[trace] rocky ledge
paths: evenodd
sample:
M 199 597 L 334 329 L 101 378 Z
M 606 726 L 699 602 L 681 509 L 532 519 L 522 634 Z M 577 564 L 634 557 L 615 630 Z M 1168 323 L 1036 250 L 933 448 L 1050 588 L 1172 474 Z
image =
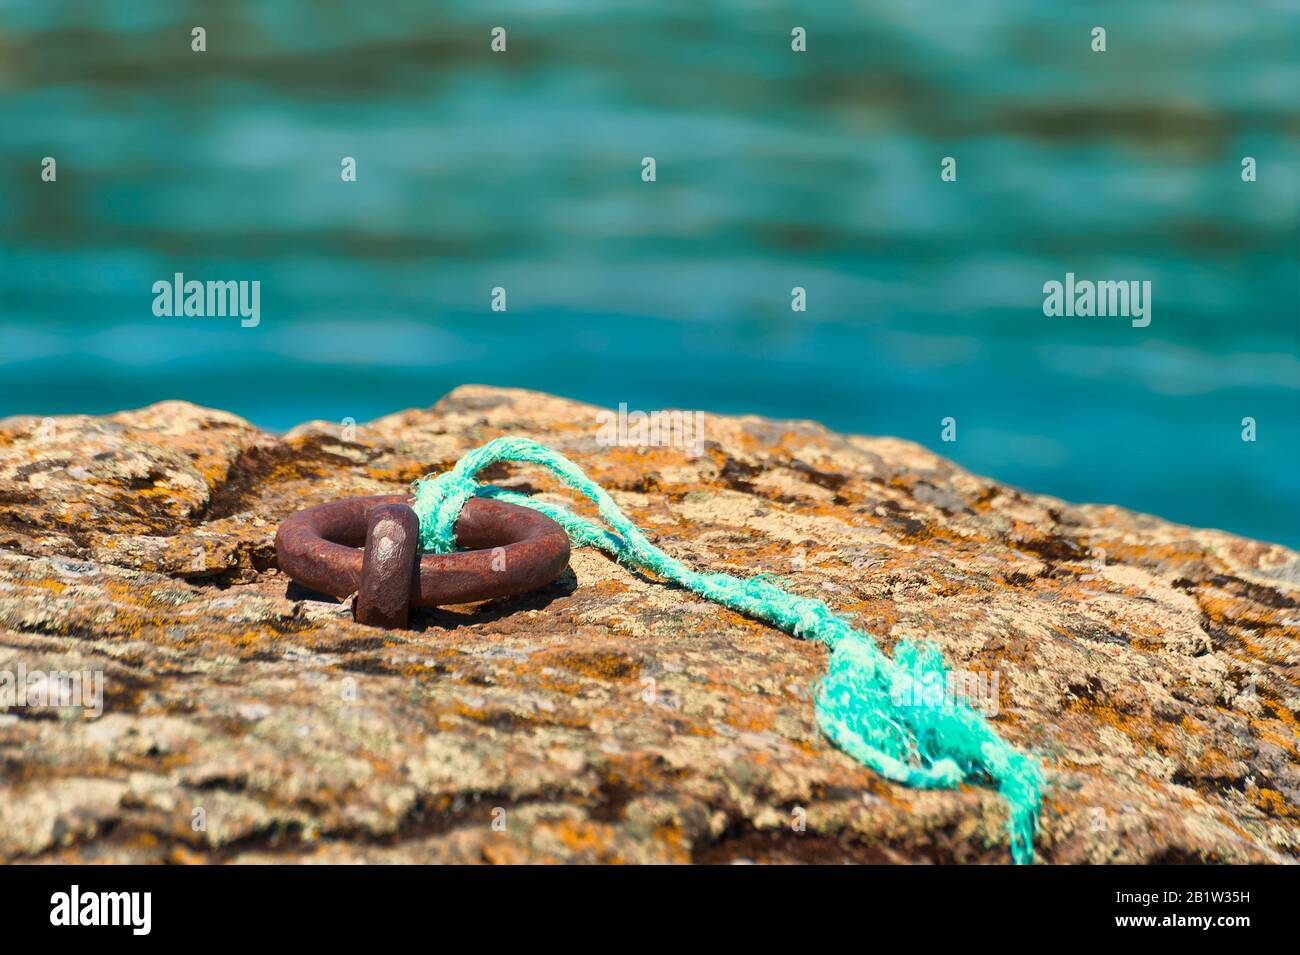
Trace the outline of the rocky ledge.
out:
M 1049 783 L 1036 851 L 1043 862 L 1292 862 L 1299 854 L 1300 555 L 1284 548 L 1107 507 L 1072 505 L 982 479 L 905 440 L 839 435 L 813 423 L 706 416 L 703 452 L 600 446 L 597 409 L 533 392 L 464 386 L 427 410 L 401 412 L 352 429 L 315 421 L 275 436 L 229 414 L 173 401 L 105 417 L 10 418 L 0 422 L 0 673 L 102 673 L 102 708 L 0 704 L 0 860 L 45 862 L 1007 861 L 1003 802 L 986 788 L 923 792 L 888 783 L 833 748 L 818 734 L 808 693 L 824 669 L 826 650 L 626 570 L 592 549 L 575 550 L 570 571 L 547 589 L 525 597 L 417 613 L 411 631 L 387 632 L 355 624 L 345 603 L 315 598 L 289 583 L 273 564 L 275 524 L 296 509 L 343 495 L 397 493 L 422 474 L 446 469 L 465 451 L 504 433 L 534 437 L 579 462 L 665 550 L 699 567 L 778 575 L 792 591 L 821 598 L 891 646 L 904 635 L 936 641 L 1006 739 L 1041 756 Z M 550 496 L 558 488 L 531 469 L 509 467 L 487 475 L 496 483 Z

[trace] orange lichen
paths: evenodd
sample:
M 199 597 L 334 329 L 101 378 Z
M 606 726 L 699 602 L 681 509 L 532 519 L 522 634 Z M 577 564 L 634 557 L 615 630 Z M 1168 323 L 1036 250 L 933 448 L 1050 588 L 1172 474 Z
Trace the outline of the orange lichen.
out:
M 560 667 L 592 679 L 625 681 L 633 679 L 640 673 L 640 663 L 631 657 L 621 654 L 597 651 L 593 652 L 583 652 L 576 651 L 550 655 L 546 658 L 549 665 Z
M 1255 805 L 1269 815 L 1300 819 L 1300 808 L 1288 801 L 1282 793 L 1273 789 L 1247 789 L 1247 797 Z

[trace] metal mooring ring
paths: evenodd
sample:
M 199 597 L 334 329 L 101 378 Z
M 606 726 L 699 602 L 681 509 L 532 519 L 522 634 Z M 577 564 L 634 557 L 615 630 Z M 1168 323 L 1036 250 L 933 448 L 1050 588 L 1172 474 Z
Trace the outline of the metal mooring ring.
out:
M 567 535 L 557 523 L 533 509 L 484 498 L 471 498 L 464 506 L 454 528 L 458 545 L 467 549 L 448 554 L 418 554 L 418 519 L 403 495 L 346 498 L 297 511 L 279 525 L 274 542 L 279 568 L 296 582 L 315 591 L 341 597 L 357 594 L 354 610 L 358 622 L 389 628 L 406 626 L 409 608 L 465 603 L 531 592 L 555 580 L 568 566 L 570 547 Z

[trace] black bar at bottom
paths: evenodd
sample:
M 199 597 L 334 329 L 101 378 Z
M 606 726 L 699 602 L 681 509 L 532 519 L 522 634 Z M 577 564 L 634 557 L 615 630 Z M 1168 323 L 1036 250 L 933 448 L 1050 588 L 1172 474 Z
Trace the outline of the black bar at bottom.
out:
M 30 935 L 114 938 L 129 945 L 157 941 L 205 944 L 287 942 L 330 944 L 427 939 L 430 944 L 498 943 L 515 936 L 526 944 L 669 943 L 708 937 L 731 943 L 747 939 L 772 944 L 771 932 L 834 933 L 847 945 L 856 935 L 863 946 L 884 941 L 880 932 L 902 932 L 917 940 L 1014 937 L 1031 930 L 1073 940 L 1115 936 L 1181 939 L 1192 933 L 1229 943 L 1261 928 L 1277 933 L 1288 927 L 1296 873 L 1288 867 L 1032 868 L 988 867 L 757 867 L 637 868 L 241 867 L 148 868 L 0 867 L 0 917 L 6 943 L 14 946 Z

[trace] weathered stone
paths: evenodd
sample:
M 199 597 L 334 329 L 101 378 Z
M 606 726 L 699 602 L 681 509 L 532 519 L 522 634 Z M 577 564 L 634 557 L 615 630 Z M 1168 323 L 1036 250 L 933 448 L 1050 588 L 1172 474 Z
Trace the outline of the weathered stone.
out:
M 229 415 L 174 401 L 107 417 L 0 420 L 0 670 L 103 670 L 104 714 L 15 705 L 0 714 L 0 859 L 8 861 L 1007 861 L 1002 800 L 984 788 L 922 792 L 887 783 L 826 743 L 816 729 L 808 693 L 825 666 L 826 650 L 629 571 L 591 549 L 574 552 L 571 572 L 544 591 L 523 598 L 413 614 L 411 631 L 383 631 L 355 624 L 343 603 L 312 599 L 276 571 L 271 541 L 278 521 L 298 508 L 344 495 L 393 493 L 496 435 L 517 434 L 543 441 L 580 463 L 663 548 L 693 565 L 745 574 L 765 572 L 853 617 L 889 648 L 905 634 L 937 641 L 954 667 L 997 677 L 995 725 L 1008 740 L 1040 754 L 1050 778 L 1037 852 L 1047 862 L 1292 861 L 1300 854 L 1300 554 L 1275 546 L 1100 506 L 1076 506 L 981 479 L 908 441 L 837 435 L 811 423 L 707 416 L 705 453 L 597 446 L 597 409 L 536 393 L 465 386 L 429 410 L 399 412 L 355 429 L 309 422 L 278 438 Z M 556 485 L 534 469 L 496 467 L 493 482 L 553 495 Z

